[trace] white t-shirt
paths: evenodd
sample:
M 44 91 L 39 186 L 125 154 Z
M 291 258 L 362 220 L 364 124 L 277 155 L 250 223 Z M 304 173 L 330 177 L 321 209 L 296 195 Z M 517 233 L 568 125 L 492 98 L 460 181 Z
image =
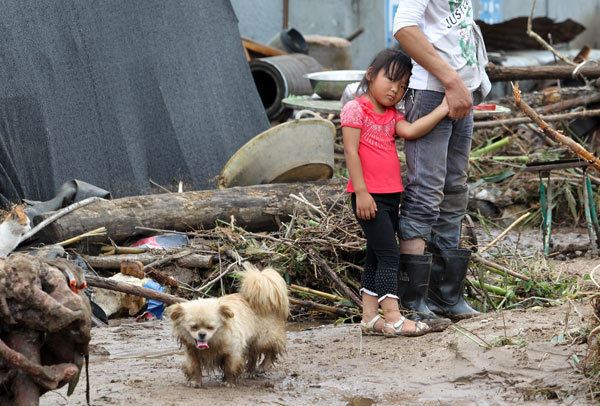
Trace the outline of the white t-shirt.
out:
M 420 29 L 442 58 L 458 73 L 469 90 L 474 91 L 481 88 L 483 98 L 489 92 L 491 85 L 484 69 L 488 61 L 482 36 L 479 27 L 474 23 L 472 0 L 400 0 L 393 24 L 393 34 L 405 27 L 416 26 Z M 445 88 L 438 79 L 413 60 L 413 67 L 409 87 L 416 89 L 445 92 Z

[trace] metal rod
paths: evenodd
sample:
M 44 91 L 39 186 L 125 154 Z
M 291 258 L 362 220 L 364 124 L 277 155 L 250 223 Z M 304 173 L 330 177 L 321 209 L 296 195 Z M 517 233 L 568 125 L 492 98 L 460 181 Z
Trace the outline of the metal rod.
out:
M 289 12 L 289 0 L 283 0 L 283 29 L 287 29 L 288 28 Z
M 543 181 L 543 173 L 539 171 L 539 176 L 540 180 L 539 181 L 540 197 L 542 217 L 542 229 L 543 251 L 546 256 L 547 254 L 546 230 L 547 228 L 547 211 L 546 190 Z
M 547 245 L 545 248 L 545 255 L 549 255 L 549 248 L 551 244 L 551 233 L 552 211 L 552 199 L 553 199 L 552 195 L 551 172 L 547 172 L 547 196 L 546 194 L 547 201 L 547 233 L 546 235 Z
M 589 175 L 587 171 L 584 171 L 584 181 L 586 185 L 588 192 L 588 196 L 590 204 L 591 214 L 597 239 L 597 242 L 600 242 L 600 226 L 599 221 L 597 215 L 596 207 L 593 196 L 593 192 Z
M 583 189 L 584 209 L 586 222 L 586 226 L 588 235 L 590 242 L 590 248 L 593 256 L 598 256 L 598 248 L 596 239 L 596 235 L 593 228 L 592 219 L 590 211 L 590 198 L 586 180 L 584 177 L 583 184 Z

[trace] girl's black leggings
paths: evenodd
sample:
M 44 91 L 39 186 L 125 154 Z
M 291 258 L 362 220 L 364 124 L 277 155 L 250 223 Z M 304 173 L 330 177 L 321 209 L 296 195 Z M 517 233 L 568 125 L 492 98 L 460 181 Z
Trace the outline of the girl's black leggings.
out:
M 374 219 L 364 220 L 356 217 L 367 239 L 367 255 L 362 277 L 362 291 L 373 296 L 378 296 L 380 301 L 387 297 L 397 298 L 397 273 L 399 262 L 399 249 L 396 238 L 396 234 L 398 222 L 398 213 L 401 193 L 393 193 L 389 194 L 371 194 L 376 203 L 378 209 Z M 353 211 L 356 216 L 356 195 L 352 192 L 351 199 Z

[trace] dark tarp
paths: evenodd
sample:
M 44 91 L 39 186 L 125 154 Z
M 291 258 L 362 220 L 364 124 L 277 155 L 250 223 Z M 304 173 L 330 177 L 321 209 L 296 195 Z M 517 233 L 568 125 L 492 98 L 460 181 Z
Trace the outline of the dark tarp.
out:
M 267 129 L 269 124 L 245 59 L 235 14 L 228 0 L 100 0 L 4 0 L 0 18 L 0 197 L 14 202 L 21 198 L 44 200 L 52 198 L 62 183 L 76 178 L 108 190 L 115 197 L 148 193 L 153 189 L 149 179 L 161 185 L 173 185 L 181 181 L 197 189 L 215 187 L 215 179 L 229 158 L 252 137 Z

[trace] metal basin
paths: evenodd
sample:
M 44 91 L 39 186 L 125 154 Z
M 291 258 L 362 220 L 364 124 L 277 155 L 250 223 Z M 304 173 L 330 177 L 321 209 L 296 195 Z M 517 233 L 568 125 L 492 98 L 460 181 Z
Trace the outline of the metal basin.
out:
M 360 81 L 366 72 L 363 70 L 335 70 L 333 71 L 327 71 L 310 73 L 303 75 L 309 80 L 315 93 L 324 99 L 339 100 L 341 97 L 345 88 L 348 84 Z

